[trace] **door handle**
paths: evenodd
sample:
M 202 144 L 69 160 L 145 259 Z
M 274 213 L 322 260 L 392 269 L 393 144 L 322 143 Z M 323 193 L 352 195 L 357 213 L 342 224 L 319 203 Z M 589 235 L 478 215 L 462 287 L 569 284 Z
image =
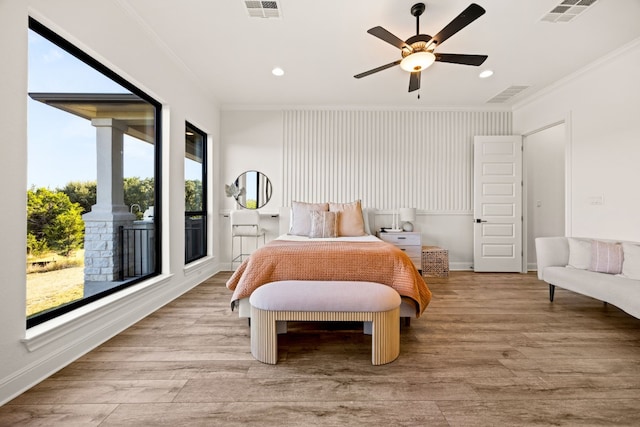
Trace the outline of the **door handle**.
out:
M 476 223 L 486 223 L 487 221 L 488 220 L 476 219 L 473 221 Z

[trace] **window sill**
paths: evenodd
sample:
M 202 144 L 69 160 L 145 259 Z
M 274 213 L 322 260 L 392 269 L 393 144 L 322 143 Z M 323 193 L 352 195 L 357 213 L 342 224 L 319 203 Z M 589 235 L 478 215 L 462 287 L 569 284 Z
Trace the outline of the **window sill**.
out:
M 99 321 L 100 328 L 95 328 L 91 331 L 96 334 L 100 331 L 108 328 L 119 320 L 119 316 L 113 316 L 114 311 L 122 309 L 124 305 L 139 306 L 140 302 L 146 300 L 148 295 L 160 285 L 169 282 L 173 275 L 160 275 L 139 284 L 131 286 L 99 300 L 81 307 L 75 310 L 28 329 L 25 334 L 25 338 L 21 340 L 30 353 L 75 332 L 89 324 Z

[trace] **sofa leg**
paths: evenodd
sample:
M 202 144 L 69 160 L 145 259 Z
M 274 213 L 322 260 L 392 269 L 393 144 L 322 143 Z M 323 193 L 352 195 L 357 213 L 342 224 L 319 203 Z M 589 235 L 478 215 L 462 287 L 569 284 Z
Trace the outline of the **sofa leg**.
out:
M 553 302 L 554 299 L 555 285 L 549 284 L 549 297 L 551 302 Z

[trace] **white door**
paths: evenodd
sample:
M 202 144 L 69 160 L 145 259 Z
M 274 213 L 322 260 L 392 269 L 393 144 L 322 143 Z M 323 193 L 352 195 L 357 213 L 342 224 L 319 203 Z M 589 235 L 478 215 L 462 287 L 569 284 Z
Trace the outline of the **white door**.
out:
M 475 136 L 474 144 L 474 272 L 522 272 L 522 137 L 518 135 L 509 136 Z

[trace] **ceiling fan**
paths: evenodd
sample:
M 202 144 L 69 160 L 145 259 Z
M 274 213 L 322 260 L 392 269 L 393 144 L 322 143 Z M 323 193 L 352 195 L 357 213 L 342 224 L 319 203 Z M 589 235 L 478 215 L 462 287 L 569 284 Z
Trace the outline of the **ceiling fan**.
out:
M 411 8 L 411 14 L 416 17 L 416 35 L 409 37 L 405 42 L 379 25 L 366 31 L 401 50 L 402 59 L 390 63 L 353 76 L 358 79 L 389 68 L 398 65 L 403 69 L 410 72 L 409 92 L 420 89 L 421 71 L 429 67 L 435 61 L 475 66 L 479 66 L 487 59 L 487 55 L 454 54 L 446 53 L 436 53 L 435 49 L 446 40 L 477 19 L 485 13 L 485 9 L 474 3 L 470 5 L 438 33 L 434 37 L 424 34 L 420 34 L 419 20 L 425 9 L 425 3 L 416 3 Z

